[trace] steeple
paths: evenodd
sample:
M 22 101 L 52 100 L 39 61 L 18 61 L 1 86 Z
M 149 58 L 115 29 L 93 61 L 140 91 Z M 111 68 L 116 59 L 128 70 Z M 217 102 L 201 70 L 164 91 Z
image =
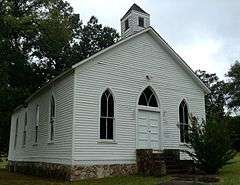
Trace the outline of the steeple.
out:
M 122 38 L 127 37 L 150 26 L 150 15 L 141 8 L 136 4 L 134 3 L 131 7 L 122 18 L 121 21 L 121 34 Z

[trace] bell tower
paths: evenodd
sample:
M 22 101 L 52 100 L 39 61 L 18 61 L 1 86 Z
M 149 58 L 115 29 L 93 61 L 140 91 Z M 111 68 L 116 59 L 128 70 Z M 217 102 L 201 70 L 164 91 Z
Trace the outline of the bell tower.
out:
M 124 16 L 121 19 L 121 37 L 124 38 L 125 38 L 134 34 L 135 33 L 140 31 L 150 26 L 150 15 L 141 8 L 136 4 L 134 3 Z

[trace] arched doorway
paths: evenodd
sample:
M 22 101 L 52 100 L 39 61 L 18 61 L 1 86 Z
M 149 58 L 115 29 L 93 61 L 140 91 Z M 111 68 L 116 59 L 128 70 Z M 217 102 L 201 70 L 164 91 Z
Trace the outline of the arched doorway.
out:
M 159 103 L 156 95 L 153 90 L 149 85 L 141 94 L 138 101 L 137 112 L 137 149 L 148 149 L 159 150 L 160 148 L 160 112 Z

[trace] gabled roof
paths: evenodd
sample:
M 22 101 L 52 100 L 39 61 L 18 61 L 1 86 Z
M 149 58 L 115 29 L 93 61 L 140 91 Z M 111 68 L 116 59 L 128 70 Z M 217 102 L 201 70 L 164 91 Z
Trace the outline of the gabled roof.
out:
M 207 86 L 202 82 L 194 72 L 179 55 L 175 52 L 163 38 L 151 27 L 142 30 L 130 36 L 125 38 L 110 46 L 85 59 L 73 65 L 72 68 L 67 70 L 56 77 L 39 89 L 28 98 L 24 102 L 27 103 L 37 95 L 56 81 L 62 78 L 63 78 L 70 73 L 77 67 L 78 67 L 87 62 L 90 61 L 100 55 L 105 53 L 118 46 L 140 35 L 148 32 L 153 38 L 155 40 L 165 48 L 169 53 L 183 68 L 192 78 L 204 91 L 207 94 L 211 92 Z M 22 104 L 13 110 L 15 111 L 24 106 Z
M 138 36 L 144 33 L 150 32 L 149 33 L 153 38 L 156 41 L 164 47 L 169 53 L 183 68 L 192 78 L 204 91 L 207 94 L 211 92 L 207 86 L 202 82 L 194 72 L 180 56 L 176 53 L 162 37 L 151 27 L 149 27 L 132 35 L 128 37 L 123 39 L 109 47 L 105 49 L 104 49 L 88 58 L 72 66 L 72 70 L 73 69 L 89 61 L 106 52 Z
M 122 20 L 123 19 L 130 14 L 132 10 L 145 14 L 150 15 L 146 12 L 140 7 L 136 4 L 134 3 L 126 13 L 121 19 Z

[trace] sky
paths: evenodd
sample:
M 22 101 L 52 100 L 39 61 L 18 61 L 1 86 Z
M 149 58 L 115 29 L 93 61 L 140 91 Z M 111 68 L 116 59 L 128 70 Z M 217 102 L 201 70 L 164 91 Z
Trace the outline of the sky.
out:
M 240 0 L 67 0 L 74 9 L 74 12 L 79 14 L 82 21 L 86 23 L 92 15 L 96 16 L 103 25 L 115 28 L 120 34 L 120 20 L 121 18 L 131 6 L 134 3 L 138 4 L 141 8 L 150 14 L 151 21 L 151 25 L 170 45 L 187 63 L 193 70 L 201 69 L 211 73 L 216 73 L 220 79 L 224 79 L 226 74 L 230 67 L 236 60 L 240 60 Z

